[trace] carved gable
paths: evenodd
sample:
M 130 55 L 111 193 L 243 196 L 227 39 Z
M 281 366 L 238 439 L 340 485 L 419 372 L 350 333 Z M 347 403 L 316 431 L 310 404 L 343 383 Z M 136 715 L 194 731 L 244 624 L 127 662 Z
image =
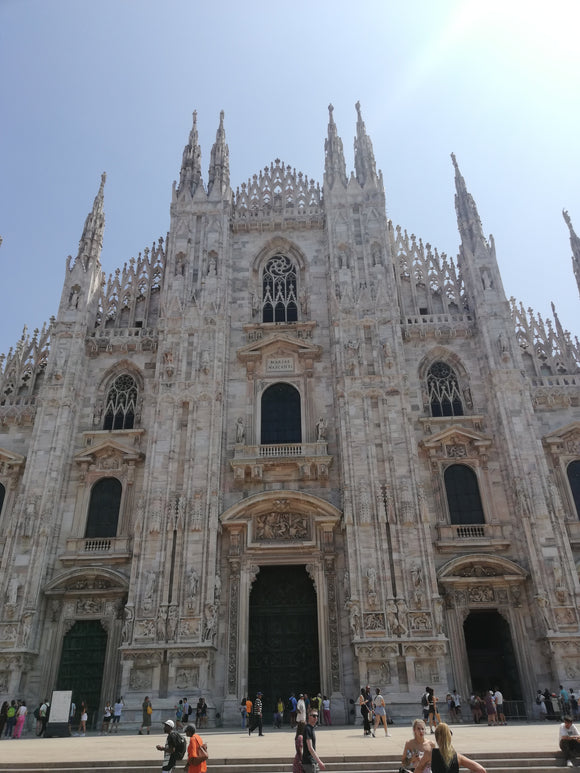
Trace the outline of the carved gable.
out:
M 238 350 L 238 358 L 246 364 L 248 377 L 277 377 L 281 375 L 300 374 L 312 375 L 314 361 L 319 360 L 322 353 L 321 347 L 294 337 L 288 332 L 275 333 L 267 337 L 249 344 Z
M 565 457 L 576 457 L 580 456 L 580 422 L 573 422 L 552 433 L 544 438 L 544 444 L 548 447 L 551 454 L 556 458 Z
M 452 426 L 421 442 L 421 446 L 428 454 L 432 461 L 465 459 L 475 460 L 485 464 L 487 460 L 489 447 L 493 444 L 491 438 L 475 430 L 461 426 Z

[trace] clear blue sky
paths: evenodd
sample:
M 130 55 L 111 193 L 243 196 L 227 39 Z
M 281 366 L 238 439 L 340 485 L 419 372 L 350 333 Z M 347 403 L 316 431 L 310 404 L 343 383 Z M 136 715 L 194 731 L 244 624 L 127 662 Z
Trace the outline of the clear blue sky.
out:
M 102 261 L 108 275 L 168 230 L 172 180 L 177 178 L 193 110 L 197 109 L 205 178 L 220 111 L 224 109 L 233 189 L 277 157 L 322 182 L 328 103 L 332 101 L 348 164 L 352 168 L 356 100 L 360 100 L 378 165 L 384 172 L 388 213 L 395 223 L 454 257 L 459 243 L 454 210 L 452 150 L 479 208 L 485 233 L 493 233 L 506 291 L 546 317 L 553 299 L 565 327 L 578 334 L 579 299 L 571 268 L 568 232 L 560 211 L 567 208 L 580 234 L 580 3 L 576 0 L 463 0 L 294 0 L 290 2 L 167 0 L 0 0 L 0 223 L 3 288 L 0 316 L 0 353 L 15 345 L 25 323 L 31 331 L 57 312 L 67 254 L 74 254 L 103 170 L 108 176 L 105 191 L 106 227 Z

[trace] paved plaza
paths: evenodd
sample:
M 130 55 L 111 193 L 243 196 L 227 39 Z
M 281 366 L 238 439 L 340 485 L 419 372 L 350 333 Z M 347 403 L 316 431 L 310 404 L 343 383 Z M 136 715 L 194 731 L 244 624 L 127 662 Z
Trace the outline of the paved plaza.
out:
M 158 725 L 156 734 L 140 736 L 136 733 L 124 733 L 106 736 L 90 733 L 86 737 L 44 738 L 27 737 L 17 740 L 1 739 L 0 744 L 0 759 L 2 763 L 52 762 L 97 761 L 161 760 L 163 755 L 154 748 L 163 739 L 162 728 Z M 491 727 L 484 725 L 463 724 L 452 726 L 454 747 L 462 753 L 482 759 L 489 753 L 522 751 L 558 753 L 558 722 L 544 722 Z M 207 742 L 211 761 L 234 759 L 277 758 L 286 756 L 290 762 L 294 755 L 294 733 L 288 726 L 278 730 L 265 728 L 265 735 L 261 738 L 256 733 L 250 738 L 246 730 L 216 729 L 201 731 L 201 735 Z M 322 759 L 343 755 L 374 756 L 383 751 L 385 755 L 401 754 L 405 741 L 412 736 L 410 725 L 389 727 L 390 737 L 386 738 L 383 731 L 379 731 L 376 738 L 362 736 L 362 728 L 350 725 L 333 728 L 321 727 L 317 729 L 317 747 Z

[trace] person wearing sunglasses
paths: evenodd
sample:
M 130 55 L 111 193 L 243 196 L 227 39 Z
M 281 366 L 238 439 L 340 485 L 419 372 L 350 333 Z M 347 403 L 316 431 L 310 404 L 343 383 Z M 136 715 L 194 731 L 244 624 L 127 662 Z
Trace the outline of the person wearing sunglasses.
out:
M 316 751 L 316 741 L 315 726 L 318 720 L 318 712 L 315 710 L 311 710 L 308 716 L 308 720 L 303 733 L 303 741 L 302 766 L 305 773 L 315 773 L 319 770 L 325 770 L 325 766 Z

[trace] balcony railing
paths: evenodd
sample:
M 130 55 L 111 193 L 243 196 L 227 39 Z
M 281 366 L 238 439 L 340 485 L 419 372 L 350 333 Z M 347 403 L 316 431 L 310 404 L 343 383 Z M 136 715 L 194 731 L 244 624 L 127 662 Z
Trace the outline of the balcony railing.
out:
M 317 442 L 315 443 L 291 443 L 245 446 L 240 445 L 235 447 L 234 454 L 234 459 L 269 459 L 295 457 L 308 457 L 327 456 L 327 442 Z
M 95 538 L 86 538 L 68 539 L 66 543 L 66 553 L 60 556 L 62 562 L 75 561 L 91 560 L 98 557 L 99 560 L 106 559 L 113 561 L 121 561 L 131 557 L 131 539 L 128 537 Z
M 463 524 L 443 525 L 439 524 L 437 528 L 438 534 L 437 547 L 444 550 L 455 550 L 471 544 L 479 548 L 488 546 L 494 549 L 507 549 L 510 545 L 510 541 L 505 537 L 503 524 Z

